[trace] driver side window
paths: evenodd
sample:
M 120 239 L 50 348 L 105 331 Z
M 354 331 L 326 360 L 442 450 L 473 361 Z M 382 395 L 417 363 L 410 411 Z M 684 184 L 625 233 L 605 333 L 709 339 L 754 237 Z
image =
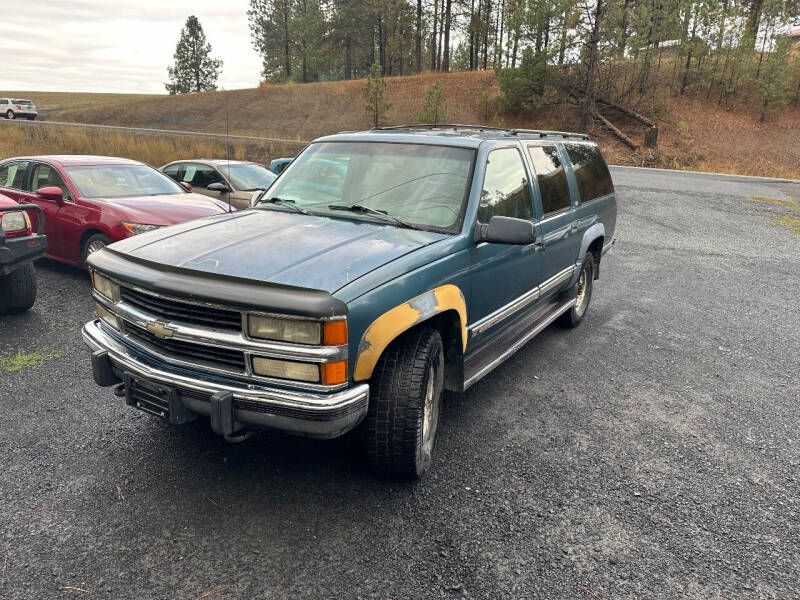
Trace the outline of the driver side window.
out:
M 224 181 L 218 172 L 210 166 L 198 164 L 187 164 L 181 181 L 191 184 L 193 187 L 202 188 L 206 188 L 213 183 L 224 183 Z
M 532 200 L 528 178 L 520 152 L 515 148 L 505 148 L 491 151 L 488 158 L 478 213 L 478 220 L 482 223 L 488 223 L 491 218 L 497 215 L 532 220 Z
M 50 165 L 42 163 L 38 163 L 34 165 L 27 191 L 34 193 L 39 189 L 45 187 L 57 187 L 61 189 L 64 199 L 68 201 L 72 201 L 71 195 L 61 176 L 55 168 Z

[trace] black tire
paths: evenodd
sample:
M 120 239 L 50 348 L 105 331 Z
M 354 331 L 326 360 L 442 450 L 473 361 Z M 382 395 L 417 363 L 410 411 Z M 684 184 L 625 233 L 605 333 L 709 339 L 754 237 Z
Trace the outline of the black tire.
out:
M 34 115 L 32 116 L 26 116 L 27 120 L 32 121 L 36 119 L 36 116 Z
M 6 113 L 5 115 L 7 119 L 12 120 L 16 117 L 14 113 L 10 108 Z
M 407 333 L 390 345 L 379 360 L 371 381 L 370 407 L 363 426 L 368 460 L 373 467 L 380 472 L 405 478 L 418 478 L 430 467 L 440 409 L 444 377 L 444 356 L 442 340 L 438 331 L 431 328 L 420 328 Z
M 109 238 L 105 235 L 101 233 L 91 235 L 85 242 L 81 250 L 82 265 L 87 268 L 86 262 L 88 257 L 92 252 L 97 250 L 99 245 L 105 246 L 111 243 Z
M 33 263 L 27 263 L 8 274 L 0 277 L 0 288 L 3 292 L 0 296 L 0 314 L 11 314 L 23 312 L 31 308 L 35 302 L 37 291 L 35 272 Z
M 584 318 L 590 302 L 592 293 L 595 270 L 594 254 L 588 252 L 582 264 L 581 269 L 575 284 L 567 293 L 567 297 L 576 298 L 576 304 L 574 305 L 559 318 L 559 324 L 568 328 L 573 328 L 578 326 Z

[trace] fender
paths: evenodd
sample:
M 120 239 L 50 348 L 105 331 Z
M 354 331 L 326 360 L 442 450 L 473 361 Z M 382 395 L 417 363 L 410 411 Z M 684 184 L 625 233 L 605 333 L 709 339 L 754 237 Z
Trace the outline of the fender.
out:
M 605 238 L 605 231 L 603 223 L 595 223 L 587 229 L 583 236 L 577 262 L 578 265 L 582 264 L 589 246 L 594 241 L 598 238 Z
M 401 334 L 417 324 L 447 310 L 455 310 L 459 315 L 462 343 L 462 351 L 466 350 L 468 335 L 466 326 L 467 316 L 465 299 L 460 289 L 456 285 L 448 284 L 430 290 L 387 311 L 373 321 L 364 333 L 358 347 L 358 353 L 354 370 L 354 381 L 369 379 L 378 360 L 388 345 Z

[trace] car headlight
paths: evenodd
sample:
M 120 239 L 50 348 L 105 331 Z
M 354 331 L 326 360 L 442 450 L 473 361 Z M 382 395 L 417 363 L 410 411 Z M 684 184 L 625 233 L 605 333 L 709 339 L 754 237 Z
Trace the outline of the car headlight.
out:
M 107 277 L 95 271 L 92 271 L 92 283 L 95 290 L 111 302 L 118 302 L 120 298 L 120 291 L 119 286 Z
M 0 213 L 0 226 L 3 232 L 6 237 L 12 237 L 31 233 L 31 226 L 30 221 L 27 215 L 24 211 L 14 211 L 12 212 Z
M 164 226 L 162 225 L 144 224 L 138 223 L 122 222 L 122 225 L 130 234 L 135 235 L 155 230 Z
M 95 305 L 95 312 L 98 318 L 99 318 L 106 323 L 116 330 L 120 330 L 120 325 L 117 316 L 112 313 L 100 304 L 96 302 Z
M 251 337 L 296 343 L 317 345 L 321 343 L 321 322 L 314 321 L 291 319 L 251 314 L 248 317 L 248 332 Z
M 291 380 L 296 380 L 327 385 L 338 385 L 346 382 L 348 377 L 348 361 L 345 360 L 327 363 L 309 363 L 279 360 L 270 358 L 255 356 L 252 360 L 253 373 L 260 376 Z
M 343 345 L 347 343 L 348 336 L 347 329 L 347 321 L 343 319 L 323 322 L 253 314 L 249 314 L 247 320 L 247 332 L 250 337 L 271 340 L 313 345 Z

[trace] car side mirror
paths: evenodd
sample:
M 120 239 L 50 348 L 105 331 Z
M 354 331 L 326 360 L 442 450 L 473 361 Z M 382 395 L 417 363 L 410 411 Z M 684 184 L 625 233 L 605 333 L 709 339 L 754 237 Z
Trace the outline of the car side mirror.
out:
M 37 197 L 48 200 L 56 201 L 58 204 L 62 204 L 64 200 L 63 197 L 63 192 L 61 188 L 54 186 L 48 186 L 37 189 L 35 193 Z
M 221 193 L 225 193 L 230 191 L 228 187 L 225 183 L 219 182 L 209 184 L 206 188 L 207 190 Z
M 496 215 L 491 218 L 488 224 L 483 224 L 479 223 L 476 229 L 475 242 L 481 242 L 522 245 L 527 245 L 532 243 L 536 240 L 535 231 L 535 224 L 529 220 Z
M 187 182 L 183 181 L 178 183 L 180 184 L 179 185 L 188 192 L 191 192 L 192 190 L 192 185 Z

